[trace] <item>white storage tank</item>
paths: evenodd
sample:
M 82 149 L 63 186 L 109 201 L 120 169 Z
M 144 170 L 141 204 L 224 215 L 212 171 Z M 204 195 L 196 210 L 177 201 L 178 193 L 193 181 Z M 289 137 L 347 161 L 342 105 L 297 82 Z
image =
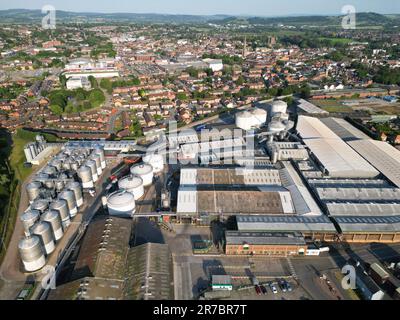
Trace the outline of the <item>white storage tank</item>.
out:
M 65 185 L 63 180 L 58 180 L 56 181 L 55 182 L 55 187 L 57 191 L 57 192 L 61 192 L 64 188 Z
M 254 117 L 258 123 L 258 127 L 260 127 L 266 123 L 267 121 L 267 112 L 265 110 L 258 108 L 257 108 L 253 110 L 252 113 Z
M 277 100 L 272 103 L 271 110 L 272 115 L 270 116 L 273 116 L 278 113 L 286 113 L 288 105 L 287 104 L 287 103 L 281 100 Z
M 55 243 L 51 226 L 48 222 L 42 221 L 41 221 L 37 223 L 31 228 L 31 231 L 32 235 L 35 235 L 39 237 L 42 245 L 46 254 L 47 255 L 51 254 L 55 249 Z
M 26 187 L 26 189 L 28 196 L 30 204 L 31 203 L 37 199 L 39 197 L 40 193 L 41 186 L 42 186 L 40 182 L 35 182 L 37 181 L 29 183 Z
M 93 153 L 90 157 L 91 160 L 95 161 L 97 170 L 97 175 L 100 176 L 101 176 L 102 172 L 101 159 L 99 154 L 95 153 Z
M 278 121 L 273 121 L 275 122 L 270 122 L 268 126 L 268 131 L 272 133 L 280 133 L 280 132 L 285 130 L 286 128 L 286 127 L 283 123 Z
M 110 194 L 107 198 L 107 205 L 109 214 L 113 216 L 126 217 L 133 217 L 135 210 L 135 200 L 133 194 L 124 190 L 120 190 Z
M 83 196 L 81 186 L 82 185 L 78 182 L 71 182 L 67 184 L 66 189 L 73 191 L 74 193 L 78 209 L 79 208 L 83 205 Z
M 60 240 L 63 236 L 64 232 L 63 231 L 61 218 L 58 212 L 54 210 L 49 210 L 44 213 L 41 218 L 43 222 L 44 221 L 49 223 L 51 227 L 54 239 L 56 241 Z
M 236 126 L 241 129 L 244 130 L 248 131 L 252 129 L 256 124 L 256 122 L 255 117 L 251 113 L 247 111 L 243 111 L 236 114 Z
M 18 246 L 19 251 L 24 267 L 27 272 L 34 272 L 39 270 L 44 267 L 46 263 L 45 256 L 41 242 L 39 236 L 32 236 L 25 238 L 21 239 Z
M 98 179 L 97 166 L 95 161 L 91 159 L 90 159 L 86 161 L 86 167 L 87 165 L 90 169 L 92 174 L 93 182 L 96 182 Z
M 129 175 L 120 179 L 118 182 L 119 189 L 122 189 L 127 191 L 133 194 L 135 199 L 136 200 L 137 200 L 143 197 L 144 193 L 143 179 L 138 176 L 133 175 Z
M 75 195 L 73 191 L 68 190 L 64 190 L 63 192 L 59 194 L 59 199 L 65 200 L 66 201 L 68 205 L 69 213 L 70 217 L 73 218 L 75 217 L 78 211 L 77 209 L 77 205 Z
M 162 155 L 158 154 L 150 154 L 143 157 L 143 162 L 152 166 L 153 168 L 153 173 L 159 173 L 163 171 L 164 167 L 164 158 Z
M 94 150 L 94 154 L 95 153 L 100 155 L 101 163 L 101 168 L 104 169 L 106 168 L 106 164 L 105 153 L 103 149 L 101 148 L 97 148 Z
M 62 224 L 64 231 L 67 229 L 71 222 L 70 221 L 71 218 L 70 217 L 68 205 L 67 201 L 62 199 L 60 199 L 53 201 L 50 205 L 50 210 L 53 210 L 58 212 L 60 216 L 62 223 Z
M 78 175 L 82 182 L 82 185 L 84 189 L 89 189 L 94 187 L 93 176 L 92 178 L 92 173 L 91 169 L 87 166 L 82 166 L 78 171 Z
M 26 236 L 29 236 L 30 234 L 30 229 L 34 224 L 40 220 L 40 212 L 36 210 L 27 210 L 21 217 L 20 219 L 24 227 L 24 231 Z
M 36 210 L 40 212 L 41 214 L 45 212 L 48 208 L 48 201 L 41 199 L 37 200 L 35 200 L 31 205 L 30 207 L 32 210 Z
M 142 163 L 144 164 L 139 164 L 132 166 L 130 170 L 133 175 L 137 175 L 138 176 L 143 180 L 143 184 L 145 187 L 151 185 L 153 181 L 153 168 L 151 165 Z

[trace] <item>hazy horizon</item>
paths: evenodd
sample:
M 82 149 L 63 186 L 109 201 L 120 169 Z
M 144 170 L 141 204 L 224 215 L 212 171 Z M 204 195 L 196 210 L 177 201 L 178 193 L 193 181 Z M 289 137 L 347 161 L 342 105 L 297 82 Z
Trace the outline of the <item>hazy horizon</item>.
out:
M 374 12 L 384 14 L 391 14 L 400 13 L 400 1 L 386 0 L 354 0 L 349 3 L 349 1 L 307 0 L 296 1 L 296 3 L 292 0 L 282 0 L 278 2 L 269 0 L 247 0 L 245 3 L 237 0 L 205 0 L 194 3 L 183 0 L 149 0 L 145 2 L 141 2 L 125 0 L 116 0 L 112 1 L 100 0 L 96 1 L 92 0 L 83 1 L 73 0 L 66 1 L 56 0 L 51 1 L 35 0 L 2 0 L 0 6 L 0 10 L 21 9 L 27 9 L 36 10 L 40 9 L 45 5 L 53 5 L 57 10 L 74 12 L 107 14 L 112 13 L 166 14 L 177 15 L 223 15 L 273 17 L 274 16 L 294 16 L 317 15 L 340 15 L 343 6 L 351 4 L 356 8 L 357 12 Z

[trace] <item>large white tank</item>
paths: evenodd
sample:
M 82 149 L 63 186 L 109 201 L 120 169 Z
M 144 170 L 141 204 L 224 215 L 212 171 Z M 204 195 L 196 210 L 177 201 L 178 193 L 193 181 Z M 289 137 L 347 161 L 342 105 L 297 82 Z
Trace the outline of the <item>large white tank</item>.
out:
M 48 222 L 50 224 L 55 241 L 57 241 L 61 239 L 64 233 L 63 231 L 61 218 L 58 212 L 54 210 L 49 210 L 44 213 L 41 217 L 42 221 Z
M 46 263 L 45 256 L 41 243 L 39 236 L 32 236 L 25 238 L 21 239 L 18 246 L 19 251 L 24 267 L 27 272 L 34 272 L 39 270 L 44 267 Z
M 91 159 L 90 159 L 86 161 L 86 167 L 87 165 L 90 169 L 92 174 L 93 182 L 96 182 L 98 179 L 97 166 L 95 161 Z
M 30 208 L 33 210 L 36 210 L 42 213 L 48 209 L 48 201 L 41 199 L 37 200 L 36 200 L 31 204 Z
M 287 104 L 287 103 L 281 100 L 277 100 L 272 103 L 271 110 L 272 116 L 278 113 L 286 113 L 288 105 Z
M 77 209 L 77 205 L 75 195 L 73 191 L 69 190 L 64 190 L 63 192 L 59 194 L 59 199 L 62 199 L 66 201 L 68 205 L 69 213 L 70 217 L 73 218 L 75 217 L 78 211 Z
M 26 190 L 28 195 L 29 201 L 31 203 L 36 200 L 39 196 L 40 195 L 41 183 L 39 182 L 31 182 L 26 186 Z
M 91 160 L 95 161 L 96 165 L 97 171 L 98 176 L 101 176 L 102 172 L 101 159 L 100 155 L 96 153 L 93 153 L 90 157 Z
M 153 180 L 153 168 L 151 165 L 142 163 L 144 164 L 139 164 L 132 166 L 130 170 L 133 175 L 136 175 L 142 178 L 144 187 L 145 186 L 148 186 L 152 184 Z
M 243 111 L 236 114 L 236 126 L 241 129 L 244 130 L 248 131 L 252 129 L 256 124 L 256 122 L 255 118 L 252 113 L 251 113 L 247 111 Z
M 62 223 L 62 224 L 64 231 L 67 229 L 71 222 L 70 221 L 71 218 L 70 217 L 68 205 L 67 201 L 62 199 L 60 199 L 53 201 L 50 205 L 50 210 L 53 210 L 58 212 L 60 216 Z
M 163 171 L 164 167 L 164 158 L 162 155 L 158 154 L 150 154 L 143 157 L 143 162 L 152 166 L 153 168 L 153 173 L 159 173 Z
M 135 212 L 135 200 L 133 194 L 124 190 L 120 190 L 110 194 L 107 198 L 107 205 L 109 214 L 113 216 L 128 217 L 132 217 Z
M 256 120 L 258 123 L 258 127 L 262 126 L 263 125 L 267 122 L 267 112 L 265 110 L 258 108 L 256 108 L 251 112 L 253 116 Z
M 101 162 L 101 166 L 103 170 L 104 169 L 106 168 L 106 163 L 104 150 L 100 148 L 96 148 L 93 152 L 100 155 Z
M 120 179 L 118 182 L 119 189 L 122 189 L 127 191 L 133 194 L 136 201 L 144 196 L 144 191 L 143 180 L 138 176 L 130 175 Z
M 78 182 L 71 182 L 67 184 L 66 189 L 70 190 L 74 192 L 77 205 L 78 209 L 79 208 L 83 205 L 83 197 L 82 193 L 81 184 Z
M 286 128 L 286 127 L 283 123 L 278 121 L 273 121 L 275 122 L 270 122 L 268 126 L 268 131 L 272 133 L 280 133 L 280 132 L 285 130 Z
M 34 224 L 40 220 L 40 212 L 36 210 L 27 210 L 21 217 L 20 219 L 24 227 L 24 231 L 26 236 L 29 236 L 30 234 L 30 229 Z
M 85 166 L 80 167 L 80 168 L 78 171 L 78 175 L 82 182 L 82 185 L 84 189 L 89 189 L 94 187 L 93 176 L 92 178 L 92 173 L 91 169 L 87 166 L 83 165 Z
M 39 237 L 41 241 L 43 247 L 46 254 L 47 255 L 51 254 L 55 249 L 55 243 L 51 226 L 48 222 L 42 221 L 37 223 L 31 228 L 31 233 Z

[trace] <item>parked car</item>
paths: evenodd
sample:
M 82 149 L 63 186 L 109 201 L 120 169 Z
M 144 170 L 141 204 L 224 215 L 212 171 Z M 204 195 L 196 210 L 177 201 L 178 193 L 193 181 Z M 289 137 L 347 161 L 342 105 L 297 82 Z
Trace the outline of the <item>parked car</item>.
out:
M 257 295 L 261 295 L 262 293 L 262 292 L 261 288 L 257 285 L 256 284 L 255 288 Z
M 292 287 L 289 282 L 286 282 L 287 290 L 289 292 L 293 291 Z
M 278 291 L 274 284 L 272 283 L 271 282 L 270 287 L 271 291 L 275 294 L 279 293 L 278 292 Z
M 266 295 L 267 294 L 267 290 L 265 286 L 264 285 L 260 285 L 260 288 L 263 294 Z
M 287 284 L 285 280 L 280 280 L 278 284 L 280 288 L 283 292 L 286 292 L 287 290 Z

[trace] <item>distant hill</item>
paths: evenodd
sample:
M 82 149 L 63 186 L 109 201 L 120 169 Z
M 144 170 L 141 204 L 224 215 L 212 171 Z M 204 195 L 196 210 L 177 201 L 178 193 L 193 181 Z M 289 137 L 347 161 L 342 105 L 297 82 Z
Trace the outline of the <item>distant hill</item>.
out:
M 199 15 L 186 15 L 154 14 L 150 13 L 146 14 L 136 13 L 99 13 L 79 12 L 57 11 L 57 18 L 64 23 L 81 21 L 82 22 L 122 22 L 145 23 L 205 23 L 232 24 L 285 25 L 302 26 L 300 25 L 317 26 L 340 26 L 342 20 L 342 16 L 301 16 L 279 17 L 238 17 L 226 15 L 213 15 L 209 16 Z M 40 10 L 12 9 L 8 10 L 0 10 L 0 23 L 39 23 L 44 16 Z M 400 14 L 395 14 L 385 15 L 370 12 L 366 13 L 357 13 L 357 24 L 360 26 L 373 26 L 400 25 Z

